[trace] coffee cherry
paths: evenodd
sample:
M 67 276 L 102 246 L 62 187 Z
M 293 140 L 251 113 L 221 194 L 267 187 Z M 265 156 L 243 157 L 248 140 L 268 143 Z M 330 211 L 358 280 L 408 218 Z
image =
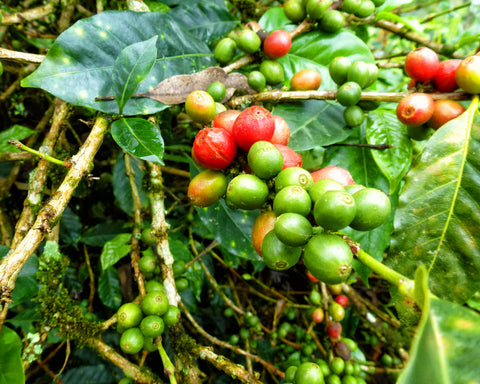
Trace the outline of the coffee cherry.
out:
M 448 60 L 440 61 L 438 69 L 435 75 L 433 76 L 432 81 L 436 89 L 440 92 L 453 92 L 458 89 L 458 85 L 455 78 L 455 74 L 457 69 L 462 61 L 458 59 L 452 59 Z
M 275 190 L 277 193 L 283 188 L 289 186 L 299 186 L 308 191 L 313 184 L 313 179 L 310 173 L 306 170 L 300 167 L 290 167 L 283 170 L 279 173 L 275 179 Z
M 253 89 L 258 92 L 262 92 L 265 88 L 266 84 L 266 80 L 265 76 L 262 72 L 258 71 L 254 71 L 250 72 L 247 79 L 248 83 L 249 86 Z
M 368 64 L 362 61 L 356 61 L 350 66 L 347 74 L 347 78 L 348 82 L 354 82 L 358 84 L 361 88 L 365 88 L 371 79 L 371 69 Z M 373 78 L 374 73 L 372 77 Z
M 292 167 L 301 167 L 302 165 L 302 159 L 301 155 L 297 153 L 292 149 L 285 145 L 279 144 L 274 144 L 276 148 L 280 151 L 283 157 L 283 169 L 289 168 Z
M 316 223 L 326 229 L 334 231 L 344 228 L 350 224 L 355 217 L 356 211 L 355 201 L 351 195 L 342 191 L 326 191 L 315 203 L 313 213 Z
M 438 100 L 434 102 L 434 108 L 432 116 L 428 122 L 429 126 L 436 130 L 449 121 L 454 119 L 462 114 L 465 110 L 462 104 L 456 101 L 446 99 L 448 100 Z
M 158 337 L 163 333 L 165 326 L 163 319 L 159 316 L 155 315 L 151 315 L 144 317 L 140 325 L 140 329 L 142 333 L 145 337 Z
M 260 25 L 255 21 L 251 21 L 247 23 L 246 23 L 244 27 L 245 29 L 249 29 L 257 33 L 258 32 L 262 29 Z
M 369 87 L 370 85 L 374 84 L 378 77 L 379 70 L 377 66 L 373 63 L 367 63 L 368 73 L 368 79 L 366 85 L 365 83 L 365 87 Z M 377 103 L 373 103 L 377 105 L 379 104 Z M 374 110 L 376 108 L 375 106 Z
M 324 384 L 324 379 L 322 371 L 320 367 L 316 364 L 312 362 L 304 362 L 298 366 L 298 368 L 295 374 L 295 384 Z
M 352 176 L 349 171 L 341 167 L 335 166 L 328 166 L 321 169 L 311 173 L 312 179 L 316 182 L 321 179 L 327 178 L 332 179 L 337 182 L 344 186 L 356 184 Z
M 156 315 L 160 316 L 164 314 L 168 309 L 168 299 L 165 293 L 157 291 L 158 292 L 151 292 L 146 294 L 142 300 L 141 306 L 142 310 L 145 315 Z
M 187 278 L 182 277 L 175 280 L 175 286 L 178 292 L 182 292 L 186 290 L 189 286 L 189 282 Z
M 288 144 L 290 137 L 290 129 L 287 123 L 282 117 L 275 115 L 274 116 L 275 124 L 275 128 L 274 133 L 270 141 L 273 144 L 280 144 L 285 146 Z
M 309 220 L 302 215 L 295 213 L 285 213 L 280 215 L 275 223 L 274 228 L 275 233 L 282 242 L 290 246 L 300 246 L 305 245 L 313 234 L 313 229 Z
M 304 260 L 306 268 L 319 280 L 328 284 L 338 284 L 344 282 L 348 277 L 352 269 L 353 255 L 349 245 L 339 236 L 325 233 L 321 233 L 313 236 L 304 248 Z
M 279 150 L 271 143 L 266 141 L 256 141 L 250 148 L 247 156 L 248 164 L 255 175 L 263 179 L 270 179 L 276 176 L 283 168 L 283 157 Z
M 175 279 L 176 278 L 177 278 L 184 274 L 186 270 L 186 263 L 182 260 L 175 260 L 172 265 L 172 271 Z
M 318 324 L 319 323 L 321 323 L 324 319 L 324 312 L 322 308 L 316 308 L 312 313 L 311 317 L 314 322 Z
M 224 84 L 218 81 L 213 81 L 207 88 L 207 93 L 211 95 L 215 102 L 220 102 L 225 98 L 226 92 L 226 88 Z
M 186 112 L 190 117 L 193 121 L 204 124 L 212 121 L 215 116 L 216 112 L 215 101 L 210 94 L 204 91 L 198 90 L 190 93 L 187 97 L 185 103 L 185 108 Z
M 267 267 L 274 270 L 280 271 L 288 269 L 296 265 L 300 258 L 302 251 L 302 247 L 291 247 L 279 240 L 274 231 L 267 233 L 262 244 L 262 258 Z
M 277 217 L 283 213 L 291 212 L 289 213 L 297 213 L 301 215 L 306 216 L 310 213 L 311 209 L 311 198 L 306 190 L 299 186 L 286 186 L 279 191 L 275 196 L 273 203 L 273 209 Z
M 431 49 L 427 47 L 420 47 L 409 52 L 405 60 L 405 71 L 407 75 L 416 81 L 424 82 L 432 79 L 435 75 L 439 67 L 439 59 L 437 53 Z
M 327 377 L 326 384 L 342 384 L 342 382 L 339 376 L 335 374 L 332 374 Z
M 303 69 L 293 75 L 290 82 L 291 84 L 292 90 L 297 91 L 317 90 L 322 82 L 321 74 L 317 71 L 313 69 Z
M 297 366 L 290 366 L 286 369 L 285 374 L 285 382 L 289 382 L 293 383 L 295 379 L 295 374 L 298 368 Z
M 480 93 L 480 56 L 471 56 L 463 60 L 458 67 L 455 74 L 455 78 L 458 85 L 462 90 L 468 93 L 475 94 Z
M 342 379 L 342 384 L 357 384 L 357 381 L 355 377 L 351 375 L 344 375 Z
M 229 339 L 229 344 L 233 345 L 237 345 L 239 343 L 240 339 L 239 335 L 234 335 L 236 334 L 232 335 L 231 335 Z
M 327 327 L 327 332 L 331 338 L 338 339 L 340 336 L 342 332 L 342 325 L 338 322 L 331 322 Z
M 248 54 L 254 53 L 254 52 L 258 51 L 261 45 L 261 40 L 259 36 L 258 36 L 256 32 L 250 29 L 245 29 L 240 32 L 240 34 L 237 39 L 237 45 L 239 49 Z
M 213 170 L 218 170 L 226 168 L 235 158 L 237 147 L 234 139 L 226 130 L 218 128 L 204 128 L 198 132 L 194 141 L 192 150 L 196 158 L 200 163 Z
M 348 72 L 349 69 L 352 64 L 350 60 L 346 57 L 338 56 L 331 61 L 329 65 L 329 74 L 336 84 L 340 85 L 344 84 L 347 80 Z
M 348 299 L 347 296 L 341 294 L 337 296 L 336 296 L 334 300 L 335 302 L 339 304 L 343 307 L 346 307 L 348 303 Z
M 333 320 L 334 321 L 339 322 L 343 320 L 345 316 L 345 311 L 343 307 L 339 304 L 335 302 L 330 302 L 330 303 L 328 308 L 329 314 Z
M 320 27 L 325 31 L 330 33 L 334 33 L 338 31 L 344 27 L 345 23 L 345 17 L 341 11 L 335 10 L 330 9 L 325 12 L 320 22 Z
M 344 191 L 343 186 L 335 180 L 326 178 L 327 179 L 321 179 L 315 182 L 312 187 L 308 191 L 314 204 L 325 192 L 330 191 Z
M 142 242 L 143 242 L 147 245 L 153 245 L 156 243 L 156 239 L 155 236 L 152 235 L 151 230 L 152 230 L 151 227 L 147 227 L 142 230 L 141 237 Z
M 351 228 L 361 231 L 369 231 L 383 224 L 389 217 L 391 209 L 391 202 L 387 195 L 383 192 L 374 188 L 365 188 L 356 192 L 351 196 L 355 199 L 356 211 L 355 217 L 350 224 Z
M 364 112 L 358 105 L 352 105 L 347 107 L 346 107 L 343 113 L 343 117 L 346 125 L 349 127 L 356 127 L 361 125 L 365 119 Z
M 260 72 L 264 74 L 267 84 L 272 85 L 276 85 L 282 82 L 284 78 L 284 70 L 282 65 L 278 61 L 270 60 L 264 60 L 260 66 Z
M 307 278 L 312 282 L 317 283 L 319 282 L 319 280 L 313 276 L 311 272 L 307 270 L 306 273 Z
M 138 264 L 139 270 L 143 273 L 153 273 L 157 265 L 156 261 L 156 257 L 152 254 L 145 254 L 138 260 Z
M 348 81 L 340 86 L 337 91 L 337 100 L 341 105 L 346 106 L 352 106 L 356 104 L 360 101 L 361 95 L 361 86 L 356 82 L 352 81 Z
M 212 125 L 213 128 L 221 128 L 225 130 L 230 134 L 233 135 L 232 131 L 234 122 L 240 113 L 240 111 L 236 110 L 230 110 L 232 109 L 218 113 L 213 120 Z
M 214 52 L 214 56 L 215 60 L 219 62 L 222 65 L 226 65 L 230 63 L 233 59 L 237 48 L 237 44 L 232 38 L 227 37 L 222 39 L 216 44 Z
M 387 0 L 372 0 L 372 1 L 376 7 L 378 7 L 382 6 L 385 2 Z
M 320 20 L 322 19 L 324 15 L 326 10 L 332 5 L 332 0 L 308 0 L 306 4 L 306 10 L 309 17 L 315 20 Z
M 346 361 L 351 359 L 351 351 L 346 343 L 344 343 L 342 337 L 342 341 L 338 342 L 335 346 L 335 353 L 344 360 Z
M 322 301 L 321 295 L 319 291 L 315 289 L 312 289 L 309 294 L 309 298 L 311 303 L 315 305 L 321 305 Z
M 146 282 L 145 287 L 147 293 L 157 291 L 164 292 L 165 294 L 165 288 L 161 282 L 154 280 L 150 280 Z
M 181 314 L 180 309 L 177 307 L 173 305 L 169 305 L 167 311 L 162 317 L 165 324 L 165 325 L 169 327 L 175 324 L 180 320 Z
M 265 211 L 260 214 L 255 221 L 252 228 L 252 244 L 257 253 L 261 256 L 262 255 L 261 250 L 262 243 L 264 238 L 267 233 L 273 230 L 276 220 L 276 214 L 272 211 Z
M 380 102 L 379 101 L 369 100 L 360 100 L 357 104 L 362 110 L 367 111 L 371 111 L 376 109 L 380 106 Z
M 233 209 L 243 209 L 248 210 L 257 209 L 263 206 L 267 199 L 269 191 L 267 184 L 255 175 L 247 174 L 240 174 L 230 181 L 228 185 L 225 199 L 228 206 Z
M 265 108 L 258 106 L 253 106 L 247 108 L 241 112 L 234 122 L 232 130 L 234 139 L 238 146 L 247 152 L 253 144 L 258 141 L 269 141 L 273 136 L 275 129 L 275 121 L 272 114 Z
M 289 51 L 292 43 L 292 39 L 290 33 L 284 30 L 277 30 L 270 33 L 263 43 L 263 49 L 267 57 L 271 59 L 277 59 L 282 57 L 286 55 Z
M 342 293 L 342 285 L 340 284 L 334 284 L 332 285 L 328 285 L 328 288 L 330 292 L 334 295 L 338 295 Z
M 337 375 L 341 375 L 344 371 L 345 365 L 345 361 L 340 357 L 335 357 L 331 360 L 330 364 L 330 368 L 333 373 Z
M 430 95 L 423 93 L 413 93 L 403 98 L 397 106 L 396 110 L 397 118 L 403 123 L 407 125 L 421 125 L 427 122 L 432 117 L 434 108 L 434 101 Z
M 306 11 L 303 4 L 303 0 L 288 0 L 284 3 L 283 8 L 285 15 L 288 19 L 294 23 L 297 23 L 305 19 L 306 15 Z
M 189 185 L 187 194 L 193 205 L 200 207 L 207 207 L 215 203 L 224 196 L 227 188 L 227 180 L 224 174 L 220 172 L 208 169 L 201 172 L 192 179 Z
M 344 0 L 341 6 L 341 10 L 344 12 L 352 14 L 356 12 L 357 9 L 361 6 L 362 0 Z
M 118 309 L 116 314 L 117 320 L 117 325 L 124 329 L 131 328 L 137 326 L 141 322 L 143 315 L 140 306 L 134 303 L 125 303 Z
M 120 339 L 120 347 L 123 352 L 129 354 L 134 354 L 139 352 L 142 350 L 144 343 L 144 337 L 142 333 L 139 328 L 130 328 L 123 332 Z
M 371 15 L 375 12 L 375 4 L 370 0 L 362 0 L 360 5 L 354 12 L 355 15 L 360 18 L 365 18 Z

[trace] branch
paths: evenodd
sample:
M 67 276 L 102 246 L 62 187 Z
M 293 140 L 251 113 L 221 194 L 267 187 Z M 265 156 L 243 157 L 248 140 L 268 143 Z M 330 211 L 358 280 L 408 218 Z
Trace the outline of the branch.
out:
M 4 12 L 2 12 L 2 25 L 10 25 L 34 20 L 39 19 L 48 15 L 55 11 L 56 3 L 52 1 L 45 5 L 30 9 L 25 11 L 12 14 L 7 14 Z
M 18 62 L 25 63 L 40 64 L 46 56 L 44 55 L 34 54 L 21 52 L 10 50 L 4 48 L 0 48 L 0 59 L 10 60 Z

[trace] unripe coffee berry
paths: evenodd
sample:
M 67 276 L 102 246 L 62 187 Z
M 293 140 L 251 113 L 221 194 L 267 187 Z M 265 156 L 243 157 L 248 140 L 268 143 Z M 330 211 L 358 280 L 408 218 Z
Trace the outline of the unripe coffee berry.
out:
M 189 185 L 187 194 L 193 205 L 200 207 L 206 207 L 215 203 L 223 197 L 227 188 L 227 180 L 224 173 L 208 169 L 201 172 L 192 179 Z
M 229 207 L 233 209 L 242 209 L 249 210 L 261 208 L 268 198 L 269 190 L 266 183 L 255 175 L 247 174 L 240 174 L 230 181 L 227 188 L 226 197 L 226 202 Z
M 215 116 L 216 110 L 215 101 L 211 95 L 204 91 L 198 90 L 190 93 L 187 97 L 185 104 L 185 109 L 187 114 L 191 117 L 193 121 L 203 124 L 211 122 Z
M 455 76 L 456 81 L 459 87 L 467 93 L 476 94 L 480 93 L 480 56 L 472 56 L 468 57 L 461 62 L 456 71 Z
M 216 44 L 214 52 L 214 56 L 215 60 L 219 62 L 221 65 L 225 65 L 229 63 L 233 60 L 237 47 L 237 43 L 231 38 L 227 37 L 222 39 Z
M 271 143 L 267 141 L 257 141 L 249 149 L 247 158 L 248 160 L 248 164 L 255 175 L 263 179 L 270 179 L 276 176 L 283 168 L 283 157 L 279 150 Z

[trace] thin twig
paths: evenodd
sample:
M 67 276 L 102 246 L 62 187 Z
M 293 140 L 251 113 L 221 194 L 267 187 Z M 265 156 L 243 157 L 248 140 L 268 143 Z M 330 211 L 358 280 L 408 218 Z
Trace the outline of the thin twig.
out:
M 54 12 L 58 2 L 51 1 L 44 5 L 21 12 L 10 14 L 2 12 L 2 25 L 10 25 L 14 24 L 23 23 L 26 21 L 30 21 L 42 18 Z

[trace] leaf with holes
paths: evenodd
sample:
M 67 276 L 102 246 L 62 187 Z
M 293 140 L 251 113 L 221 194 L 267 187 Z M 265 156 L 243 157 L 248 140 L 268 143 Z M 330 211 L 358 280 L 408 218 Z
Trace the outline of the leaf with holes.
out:
M 391 249 L 387 262 L 389 266 L 408 277 L 412 277 L 418 265 L 423 264 L 429 272 L 429 286 L 432 292 L 440 298 L 460 303 L 467 301 L 480 287 L 480 212 L 480 119 L 477 112 L 478 98 L 475 98 L 468 111 L 440 128 L 429 140 L 407 176 L 405 185 L 401 193 L 395 217 L 395 231 L 392 236 Z
M 164 141 L 158 128 L 147 120 L 140 118 L 123 118 L 113 122 L 111 129 L 112 136 L 119 146 L 124 150 L 132 155 L 144 160 L 156 163 L 163 164 Z
M 112 73 L 115 61 L 124 48 L 148 40 L 155 36 L 159 37 L 156 42 L 157 57 L 149 76 L 140 84 L 137 90 L 140 93 L 150 91 L 161 81 L 172 76 L 195 72 L 215 64 L 212 53 L 207 44 L 185 30 L 167 14 L 151 12 L 145 13 L 126 11 L 105 11 L 91 17 L 78 21 L 59 36 L 38 68 L 29 76 L 22 80 L 22 86 L 41 88 L 59 98 L 75 105 L 92 108 L 107 113 L 118 113 L 119 109 L 115 100 L 95 101 L 96 96 L 113 96 Z M 123 112 L 127 115 L 150 114 L 166 109 L 166 105 L 149 98 L 133 98 L 128 101 Z
M 368 143 L 373 145 L 386 144 L 391 145 L 391 147 L 383 150 L 371 149 L 371 152 L 375 161 L 382 172 L 389 181 L 390 185 L 389 192 L 392 193 L 396 190 L 400 182 L 407 172 L 412 160 L 412 143 L 408 136 L 404 125 L 398 119 L 394 111 L 383 109 L 379 109 L 370 112 L 367 120 L 366 137 Z
M 112 73 L 112 88 L 116 100 L 119 106 L 120 115 L 126 103 L 131 97 L 141 82 L 145 80 L 154 65 L 157 56 L 156 43 L 158 36 L 154 36 L 149 40 L 130 45 L 122 50 L 114 63 Z

